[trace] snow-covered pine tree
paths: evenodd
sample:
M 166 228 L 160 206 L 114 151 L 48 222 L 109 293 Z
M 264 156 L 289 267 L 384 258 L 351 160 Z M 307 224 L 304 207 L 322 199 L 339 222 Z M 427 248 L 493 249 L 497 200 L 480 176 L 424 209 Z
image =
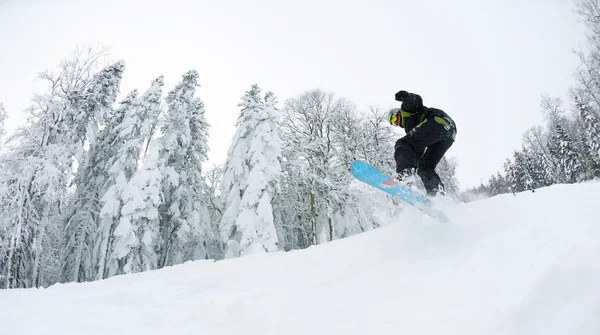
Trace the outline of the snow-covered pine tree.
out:
M 488 184 L 489 188 L 490 196 L 494 196 L 500 194 L 500 182 L 497 175 L 492 175 L 489 179 Z
M 528 168 L 524 153 L 519 151 L 515 151 L 513 155 L 512 173 L 514 184 L 513 190 L 516 192 L 521 192 L 527 190 L 531 190 L 533 182 L 528 172 Z
M 585 128 L 583 122 L 579 116 L 580 115 L 575 115 L 574 120 L 572 120 L 570 130 L 571 138 L 578 156 L 578 160 L 581 165 L 581 169 L 577 179 L 579 181 L 591 180 L 595 177 L 593 175 L 595 163 L 592 159 L 594 158 L 591 154 L 591 149 L 588 144 Z
M 246 93 L 239 104 L 241 111 L 235 124 L 237 129 L 231 144 L 225 164 L 222 185 L 222 195 L 224 210 L 220 227 L 222 241 L 227 244 L 225 257 L 230 258 L 260 252 L 273 252 L 278 250 L 278 238 L 275 226 L 272 204 L 280 188 L 281 173 L 282 145 L 278 131 L 281 122 L 279 112 L 275 107 L 275 96 L 271 93 L 267 93 L 263 101 L 260 88 L 255 84 Z
M 496 195 L 508 193 L 510 192 L 509 187 L 507 184 L 507 181 L 505 177 L 498 172 L 497 171 L 496 175 L 492 175 L 489 180 L 488 184 L 489 186 L 490 196 L 494 196 Z
M 61 282 L 65 282 L 78 281 L 78 282 L 104 278 L 106 247 L 109 243 L 108 238 L 113 227 L 111 222 L 102 221 L 100 214 L 102 207 L 101 200 L 110 186 L 111 180 L 109 176 L 109 161 L 113 159 L 124 143 L 118 140 L 118 133 L 115 131 L 135 106 L 135 100 L 138 94 L 135 89 L 121 102 L 121 106 L 108 115 L 109 118 L 105 126 L 98 134 L 95 140 L 90 146 L 85 164 L 80 167 L 74 181 L 76 188 L 75 192 L 71 199 L 65 225 L 65 244 L 62 250 Z
M 140 167 L 128 182 L 121 195 L 122 206 L 119 220 L 115 229 L 111 235 L 112 242 L 107 253 L 107 267 L 106 276 L 150 270 L 160 267 L 160 255 L 158 250 L 162 244 L 160 233 L 160 221 L 159 208 L 162 203 L 161 188 L 162 176 L 160 161 L 160 145 L 156 142 L 152 142 L 149 147 Z
M 554 168 L 554 176 L 555 182 L 564 183 L 573 183 L 579 181 L 582 174 L 582 167 L 576 147 L 572 139 L 568 132 L 569 120 L 565 117 L 561 99 L 544 96 L 541 103 L 542 108 L 548 119 L 548 129 L 549 133 L 548 148 Z
M 206 257 L 205 245 L 207 240 L 211 235 L 208 211 L 208 203 L 205 192 L 206 188 L 202 176 L 202 164 L 207 158 L 208 147 L 207 140 L 209 126 L 204 115 L 204 105 L 200 99 L 194 97 L 198 83 L 198 74 L 194 69 L 185 73 L 182 80 L 166 97 L 167 108 L 166 117 L 161 131 L 164 135 L 161 139 L 160 162 L 163 174 L 162 193 L 163 202 L 159 210 L 161 219 L 160 232 L 162 242 L 160 253 L 159 267 L 180 263 L 187 260 L 202 258 Z
M 505 172 L 505 178 L 507 187 L 507 191 L 514 194 L 518 192 L 517 187 L 517 173 L 515 165 L 511 160 L 507 158 L 503 164 L 503 168 Z
M 526 169 L 527 173 L 531 179 L 531 187 L 535 189 L 546 186 L 551 185 L 548 174 L 546 171 L 547 167 L 547 163 L 545 161 L 545 155 L 538 151 L 537 151 L 524 147 L 522 149 L 523 157 L 526 163 Z
M 585 157 L 588 161 L 587 167 L 591 171 L 587 171 L 591 178 L 593 176 L 600 177 L 600 118 L 598 118 L 597 114 L 590 110 L 590 107 L 585 104 L 577 97 L 575 97 L 576 106 L 583 126 L 584 133 L 582 137 L 583 141 L 582 146 L 584 151 Z
M 553 159 L 548 147 L 548 135 L 541 126 L 537 126 L 528 130 L 523 137 L 523 150 L 527 150 L 527 159 L 531 161 L 532 167 L 531 173 L 536 185 L 535 188 L 552 185 L 556 177 L 556 173 Z
M 139 172 L 138 167 L 142 155 L 150 138 L 161 111 L 162 89 L 164 82 L 163 76 L 159 76 L 152 83 L 149 89 L 132 104 L 131 108 L 126 109 L 123 121 L 115 127 L 116 143 L 120 144 L 115 156 L 108 160 L 108 189 L 102 197 L 101 224 L 105 229 L 101 230 L 99 237 L 99 258 L 103 270 L 106 263 L 106 270 L 98 273 L 98 279 L 119 274 L 145 271 L 158 268 L 158 258 L 156 250 L 159 243 L 159 227 L 158 206 L 160 202 L 160 173 L 157 166 L 157 153 L 153 151 L 153 156 L 147 158 Z
M 0 153 L 2 152 L 4 135 L 6 134 L 5 125 L 5 121 L 7 117 L 6 109 L 2 103 L 0 103 Z
M 562 121 L 566 122 L 565 118 L 559 118 L 561 119 L 551 122 L 551 128 L 553 131 L 549 144 L 549 150 L 554 159 L 559 182 L 574 183 L 581 180 L 579 177 L 582 175 L 582 165 L 574 143 L 564 127 L 561 123 Z
M 186 179 L 181 178 L 181 182 L 186 183 L 189 187 L 192 198 L 186 213 L 190 224 L 182 226 L 178 233 L 179 240 L 182 242 L 179 251 L 181 261 L 200 259 L 208 259 L 208 253 L 207 247 L 216 237 L 211 225 L 210 219 L 208 186 L 207 188 L 202 172 L 202 164 L 208 160 L 208 154 L 209 150 L 208 141 L 210 124 L 206 121 L 204 104 L 200 98 L 195 98 L 193 102 L 195 108 L 191 110 L 191 117 L 189 121 L 190 133 L 190 145 L 187 150 L 187 172 L 185 173 Z

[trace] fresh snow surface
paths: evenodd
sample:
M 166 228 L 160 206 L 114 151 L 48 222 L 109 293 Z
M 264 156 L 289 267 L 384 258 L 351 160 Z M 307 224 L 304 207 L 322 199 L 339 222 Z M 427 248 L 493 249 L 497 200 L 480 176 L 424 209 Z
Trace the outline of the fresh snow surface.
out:
M 241 334 L 396 334 L 600 334 L 600 182 L 575 185 L 557 185 L 532 192 L 505 195 L 465 204 L 452 205 L 445 210 L 453 222 L 449 224 L 437 223 L 413 210 L 391 219 L 389 225 L 355 236 L 299 251 L 254 255 L 216 262 L 198 261 L 150 272 L 119 276 L 92 283 L 55 285 L 46 289 L 0 290 L 0 320 L 2 334 Z

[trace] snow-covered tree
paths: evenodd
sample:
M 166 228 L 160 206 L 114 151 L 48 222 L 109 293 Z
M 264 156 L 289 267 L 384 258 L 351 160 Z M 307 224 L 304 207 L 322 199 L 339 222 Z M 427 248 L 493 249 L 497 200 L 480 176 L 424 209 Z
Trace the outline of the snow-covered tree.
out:
M 553 184 L 557 177 L 555 165 L 552 154 L 550 153 L 548 145 L 548 136 L 540 125 L 530 129 L 523 135 L 523 150 L 527 152 L 527 160 L 532 162 L 531 163 L 532 178 L 535 180 L 536 188 L 546 186 Z
M 208 146 L 207 141 L 209 125 L 205 118 L 204 105 L 200 98 L 194 97 L 198 83 L 198 74 L 194 69 L 185 73 L 182 80 L 166 97 L 167 108 L 166 117 L 162 129 L 160 156 L 159 160 L 162 167 L 163 178 L 162 187 L 163 202 L 159 210 L 161 219 L 160 232 L 162 241 L 160 266 L 175 264 L 188 260 L 206 257 L 206 241 L 212 237 L 209 220 L 206 195 L 206 187 L 202 177 L 202 163 L 207 160 Z
M 5 121 L 7 117 L 6 109 L 2 103 L 0 103 L 0 153 L 3 147 L 3 140 L 5 133 L 6 135 L 5 125 Z
M 360 122 L 353 116 L 355 107 L 352 103 L 345 99 L 337 97 L 332 93 L 328 93 L 317 89 L 308 91 L 296 97 L 286 101 L 284 111 L 286 116 L 282 129 L 282 136 L 285 140 L 284 155 L 286 162 L 286 170 L 295 171 L 288 177 L 295 177 L 291 180 L 286 180 L 286 187 L 295 187 L 301 189 L 306 193 L 296 199 L 290 198 L 300 208 L 308 208 L 307 213 L 303 213 L 301 223 L 310 236 L 310 244 L 318 244 L 332 240 L 335 235 L 335 218 L 340 216 L 334 212 L 342 207 L 337 202 L 345 202 L 344 189 L 349 182 L 348 168 L 347 163 L 349 156 L 342 154 L 343 149 L 339 143 L 350 141 L 340 136 L 344 132 L 337 128 L 340 124 L 339 120 L 347 119 L 351 122 Z
M 387 118 L 387 112 L 371 108 L 367 116 L 362 123 L 362 138 L 357 140 L 361 146 L 363 154 L 358 156 L 376 166 L 384 171 L 394 173 L 396 165 L 393 155 L 394 145 L 400 135 L 394 133 L 395 129 L 389 125 Z
M 571 91 L 574 101 L 575 108 L 573 117 L 568 117 L 562 107 L 562 101 L 558 98 L 553 98 L 546 95 L 542 97 L 541 106 L 548 122 L 545 130 L 540 126 L 530 129 L 525 135 L 523 141 L 523 157 L 519 157 L 519 163 L 507 161 L 505 165 L 506 177 L 506 183 L 514 187 L 518 186 L 519 166 L 525 167 L 534 186 L 540 187 L 558 183 L 573 183 L 600 176 L 600 97 L 600 3 L 596 0 L 579 0 L 577 4 L 580 17 L 587 28 L 588 43 L 585 49 L 577 52 L 581 62 L 580 66 L 575 72 L 576 85 Z M 490 185 L 494 181 L 490 178 Z
M 581 158 L 585 167 L 584 179 L 588 179 L 600 176 L 600 129 L 599 121 L 600 117 L 600 24 L 599 16 L 600 10 L 600 4 L 595 0 L 580 0 L 578 3 L 578 11 L 583 23 L 587 28 L 587 35 L 588 39 L 587 48 L 583 51 L 578 52 L 581 62 L 580 66 L 575 73 L 577 85 L 572 90 L 572 94 L 575 98 L 575 106 L 577 111 L 580 124 L 580 129 L 584 133 L 579 142 Z
M 516 187 L 516 177 L 515 168 L 513 162 L 509 159 L 507 158 L 504 163 L 503 167 L 505 174 L 505 179 L 508 191 L 514 194 L 518 191 Z
M 220 259 L 224 258 L 224 250 L 219 233 L 223 210 L 222 200 L 220 194 L 221 188 L 222 190 L 221 184 L 223 177 L 223 165 L 217 165 L 205 172 L 204 175 L 207 189 L 206 190 L 208 204 L 207 206 L 209 213 L 209 221 L 211 224 L 211 230 L 217 233 L 214 238 L 207 242 L 207 257 L 210 259 Z
M 549 143 L 549 149 L 554 159 L 559 182 L 573 183 L 579 181 L 582 173 L 582 165 L 578 153 L 572 140 L 565 128 L 561 123 L 555 123 L 552 125 L 553 133 Z
M 224 210 L 220 225 L 222 241 L 227 244 L 225 257 L 236 257 L 252 253 L 265 252 L 273 252 L 278 250 L 278 238 L 275 226 L 273 208 L 272 204 L 280 189 L 281 173 L 281 142 L 278 131 L 281 122 L 279 111 L 275 108 L 276 101 L 275 96 L 270 92 L 266 94 L 263 101 L 260 88 L 253 84 L 240 101 L 241 112 L 235 124 L 237 129 L 228 152 L 228 156 L 224 168 L 222 187 L 222 195 Z
M 66 282 L 73 281 L 84 281 L 93 280 L 98 273 L 103 273 L 104 264 L 98 264 L 99 260 L 94 254 L 98 239 L 97 233 L 111 228 L 103 227 L 100 222 L 101 198 L 107 191 L 109 179 L 108 170 L 109 160 L 113 159 L 123 143 L 117 140 L 117 135 L 114 131 L 123 120 L 128 112 L 134 107 L 137 91 L 130 93 L 125 99 L 117 110 L 113 110 L 119 82 L 108 75 L 113 68 L 120 77 L 124 65 L 119 62 L 101 72 L 97 77 L 98 81 L 90 86 L 89 97 L 91 102 L 80 105 L 81 108 L 90 107 L 91 111 L 79 111 L 81 116 L 86 114 L 91 123 L 97 117 L 107 117 L 106 125 L 98 134 L 94 135 L 85 159 L 78 172 L 73 182 L 76 186 L 75 193 L 71 199 L 65 225 L 65 245 L 63 249 L 61 272 L 61 280 Z M 91 125 L 88 129 L 97 128 Z M 103 102 L 98 106 L 97 101 Z
M 67 185 L 72 176 L 74 159 L 82 161 L 81 151 L 89 129 L 95 128 L 90 124 L 91 116 L 103 111 L 119 89 L 113 90 L 112 83 L 117 86 L 123 71 L 122 64 L 113 65 L 94 75 L 101 53 L 80 51 L 61 64 L 57 72 L 41 72 L 40 77 L 48 85 L 44 93 L 34 95 L 31 106 L 27 110 L 28 122 L 10 138 L 10 147 L 3 159 L 0 181 L 0 198 L 2 202 L 0 209 L 1 232 L 0 255 L 0 270 L 5 288 L 19 287 L 46 286 L 58 280 L 59 266 L 59 250 L 64 212 L 67 201 Z
M 490 178 L 488 183 L 489 185 L 490 196 L 493 196 L 501 194 L 507 193 L 510 191 L 509 190 L 505 177 L 500 174 L 500 172 L 497 172 L 496 175 L 492 175 Z
M 557 98 L 551 98 L 546 96 L 542 100 L 541 105 L 548 118 L 548 129 L 549 133 L 548 150 L 551 156 L 554 167 L 554 178 L 556 182 L 565 183 L 573 183 L 579 181 L 582 174 L 582 167 L 577 150 L 571 135 L 569 133 L 569 120 L 565 117 L 561 99 Z
M 523 154 L 523 159 L 525 160 L 527 172 L 531 179 L 531 185 L 532 189 L 535 189 L 546 186 L 553 184 L 549 178 L 548 169 L 548 164 L 546 161 L 546 157 L 541 152 L 532 150 L 523 146 L 522 150 Z
M 282 137 L 284 145 L 282 153 L 283 157 L 282 162 L 282 189 L 278 196 L 273 203 L 276 227 L 281 227 L 282 231 L 278 231 L 278 238 L 280 242 L 279 248 L 285 250 L 302 249 L 314 244 L 314 234 L 313 227 L 310 223 L 311 221 L 310 186 L 305 183 L 304 169 L 295 158 L 296 154 L 291 150 L 284 148 L 288 141 Z
M 582 104 L 589 106 L 595 110 L 600 110 L 600 75 L 598 69 L 600 69 L 600 22 L 599 17 L 600 9 L 600 5 L 597 0 L 580 0 L 577 2 L 578 8 L 578 12 L 584 24 L 587 28 L 587 35 L 588 39 L 587 48 L 583 51 L 577 51 L 581 64 L 575 73 L 576 82 L 577 84 L 573 91 L 573 95 L 575 95 Z
M 459 195 L 460 191 L 459 184 L 456 174 L 456 170 L 458 166 L 458 160 L 455 158 L 449 158 L 443 157 L 442 159 L 436 168 L 436 171 L 444 184 L 445 190 L 446 195 L 456 199 L 460 196 Z
M 351 189 L 350 184 L 356 180 L 349 175 L 348 168 L 351 162 L 357 159 L 361 159 L 371 162 L 384 170 L 390 168 L 393 160 L 393 141 L 390 130 L 383 121 L 383 113 L 371 108 L 370 114 L 364 114 L 358 111 L 353 103 L 344 99 L 339 99 L 337 106 L 329 111 L 329 124 L 331 131 L 329 140 L 331 144 L 328 172 L 328 179 L 323 182 L 327 185 L 324 189 L 328 196 L 325 202 L 332 230 L 330 235 L 331 239 L 343 238 L 369 230 L 378 225 L 377 220 L 373 217 L 372 204 L 367 204 L 362 197 Z
M 369 137 L 365 138 L 365 134 L 363 128 L 366 122 L 364 117 L 358 113 L 354 105 L 348 102 L 342 112 L 342 108 L 333 111 L 329 121 L 330 123 L 331 134 L 330 136 L 332 157 L 335 157 L 335 163 L 347 166 L 354 160 L 365 154 L 365 150 L 363 145 L 367 142 Z
M 514 189 L 518 192 L 528 190 L 532 190 L 536 188 L 535 182 L 533 176 L 531 172 L 533 171 L 532 162 L 528 158 L 528 153 L 525 151 L 514 151 L 514 162 L 513 166 L 514 172 L 513 171 L 514 179 Z
M 120 207 L 120 216 L 105 205 L 102 212 L 107 218 L 114 218 L 115 222 L 114 230 L 107 231 L 108 238 L 107 243 L 113 241 L 110 245 L 106 245 L 106 258 L 107 267 L 106 276 L 125 273 L 139 272 L 159 268 L 159 256 L 158 249 L 161 244 L 159 207 L 162 203 L 161 190 L 162 175 L 159 162 L 159 145 L 150 145 L 148 152 L 143 161 L 141 168 L 127 181 L 123 179 L 118 180 L 118 185 L 125 185 L 120 191 L 119 197 L 120 202 L 116 210 Z M 106 194 L 112 196 L 110 192 Z
M 138 272 L 158 268 L 158 256 L 156 252 L 159 241 L 159 226 L 158 207 L 160 203 L 160 181 L 161 175 L 158 169 L 158 154 L 155 149 L 147 158 L 138 172 L 138 166 L 143 153 L 147 150 L 145 143 L 150 141 L 155 126 L 161 111 L 163 76 L 159 76 L 152 83 L 149 89 L 127 109 L 123 119 L 113 130 L 117 137 L 115 141 L 119 146 L 115 154 L 108 162 L 108 188 L 102 197 L 101 224 L 103 228 L 99 237 L 99 256 L 101 268 L 107 270 L 99 272 L 98 278 L 125 273 Z
M 355 159 L 365 160 L 386 171 L 394 171 L 393 147 L 398 135 L 393 133 L 382 112 L 372 108 L 369 113 L 362 113 L 349 101 L 318 89 L 308 91 L 286 101 L 283 113 L 286 117 L 281 128 L 281 137 L 283 141 L 282 163 L 283 177 L 282 192 L 275 205 L 275 218 L 281 243 L 285 250 L 304 248 L 314 244 L 348 236 L 382 225 L 377 219 L 373 210 L 375 197 L 357 193 L 350 185 L 356 180 L 348 173 L 348 165 Z M 376 201 L 391 202 L 390 198 L 383 198 Z
M 600 169 L 600 119 L 589 107 L 576 97 L 575 99 L 576 105 L 582 125 L 583 134 L 582 135 L 582 141 L 581 145 L 583 149 L 584 156 L 583 158 L 587 160 L 588 173 L 592 176 L 597 175 Z

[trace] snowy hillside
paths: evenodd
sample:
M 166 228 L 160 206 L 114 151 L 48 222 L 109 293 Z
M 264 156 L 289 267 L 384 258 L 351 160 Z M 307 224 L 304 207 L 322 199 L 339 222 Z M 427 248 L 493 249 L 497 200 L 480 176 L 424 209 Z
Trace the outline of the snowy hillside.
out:
M 0 290 L 0 322 L 4 334 L 362 334 L 600 334 L 600 182 L 576 185 L 558 185 L 536 191 L 510 195 L 454 206 L 446 211 L 454 223 L 443 225 L 412 211 L 390 220 L 390 225 L 349 238 L 300 251 L 250 256 L 217 262 L 199 261 L 145 273 L 119 276 L 94 283 L 55 285 L 47 289 Z

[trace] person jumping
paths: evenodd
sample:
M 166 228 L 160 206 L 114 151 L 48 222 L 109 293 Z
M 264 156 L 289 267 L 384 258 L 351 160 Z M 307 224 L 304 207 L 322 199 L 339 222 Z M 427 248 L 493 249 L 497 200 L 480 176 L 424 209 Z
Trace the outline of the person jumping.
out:
M 403 103 L 400 108 L 391 109 L 388 114 L 388 119 L 391 125 L 403 128 L 407 134 L 395 142 L 395 151 L 394 156 L 396 163 L 396 170 L 399 181 L 405 181 L 416 173 L 421 179 L 429 196 L 444 195 L 444 185 L 435 170 L 437 165 L 454 142 L 457 131 L 455 123 L 445 112 L 439 109 L 424 106 L 422 98 L 417 94 L 401 90 L 395 94 L 395 100 Z

